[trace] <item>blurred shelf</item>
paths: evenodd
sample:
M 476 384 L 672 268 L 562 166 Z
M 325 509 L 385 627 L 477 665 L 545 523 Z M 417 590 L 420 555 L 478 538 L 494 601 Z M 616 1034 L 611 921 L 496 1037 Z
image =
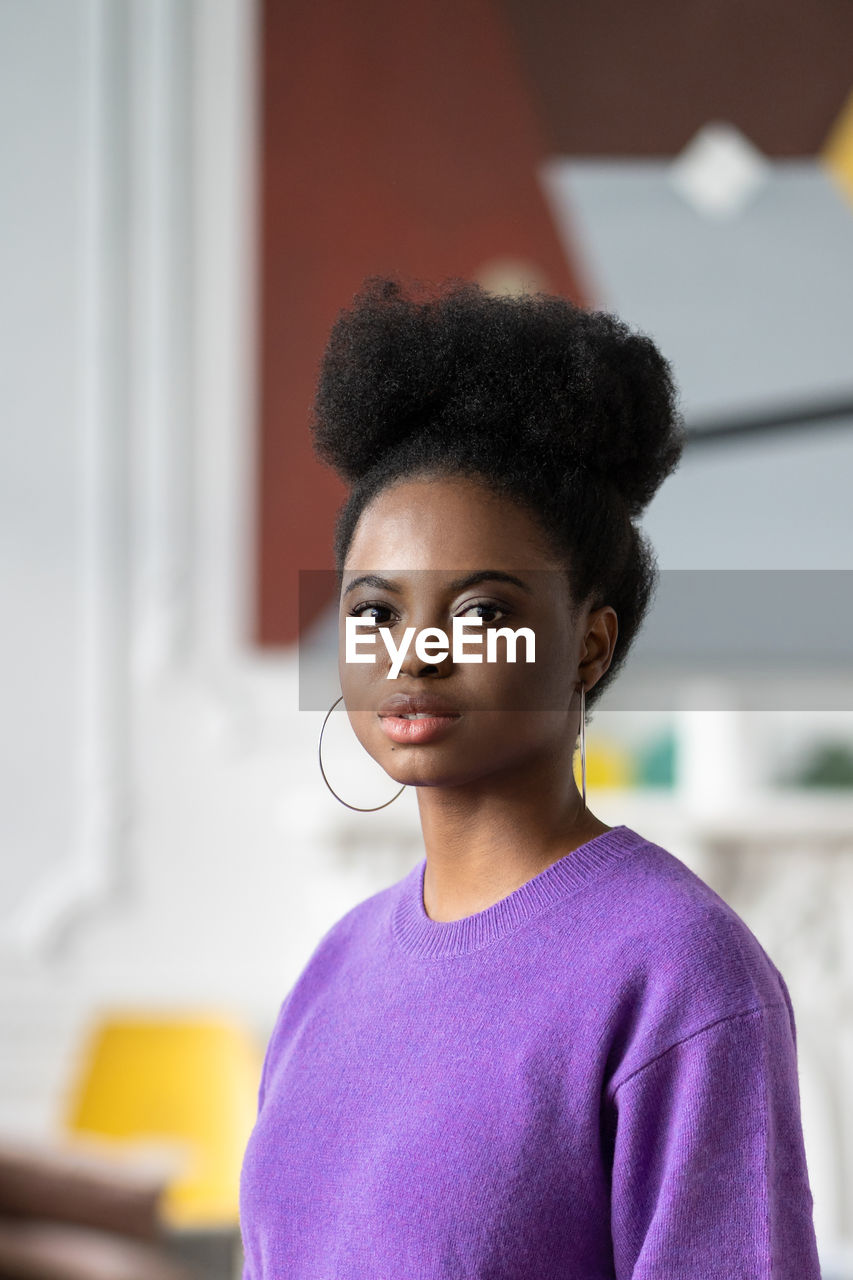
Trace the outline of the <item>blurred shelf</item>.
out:
M 853 838 L 853 789 L 765 789 L 720 805 L 720 812 L 697 811 L 678 788 L 654 790 L 624 788 L 600 788 L 588 795 L 589 807 L 608 824 L 624 823 L 645 834 L 659 830 L 678 831 L 691 838 L 703 839 L 770 836 L 791 841 L 820 837 Z

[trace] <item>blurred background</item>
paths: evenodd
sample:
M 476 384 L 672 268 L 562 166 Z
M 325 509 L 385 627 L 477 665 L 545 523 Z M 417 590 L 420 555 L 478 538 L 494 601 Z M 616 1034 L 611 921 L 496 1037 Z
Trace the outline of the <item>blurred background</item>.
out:
M 2 856 L 0 856 L 0 1274 L 239 1275 L 236 1201 L 240 1157 L 255 1111 L 260 1061 L 277 1009 L 321 936 L 347 909 L 398 878 L 422 858 L 415 794 L 378 813 L 352 813 L 323 784 L 315 754 L 325 708 L 335 697 L 332 522 L 346 491 L 312 456 L 307 415 L 327 329 L 367 274 L 463 275 L 496 292 L 543 289 L 611 310 L 651 335 L 672 360 L 691 438 L 642 523 L 657 552 L 662 580 L 652 615 L 615 687 L 586 732 L 589 807 L 608 824 L 626 823 L 679 855 L 749 922 L 787 979 L 797 1016 L 803 1116 L 825 1280 L 853 1276 L 853 6 L 849 0 L 0 0 L 0 551 L 2 562 Z M 395 789 L 333 715 L 324 738 L 324 763 L 334 787 L 354 804 L 388 800 Z M 304 697 L 300 660 L 332 673 L 327 702 Z

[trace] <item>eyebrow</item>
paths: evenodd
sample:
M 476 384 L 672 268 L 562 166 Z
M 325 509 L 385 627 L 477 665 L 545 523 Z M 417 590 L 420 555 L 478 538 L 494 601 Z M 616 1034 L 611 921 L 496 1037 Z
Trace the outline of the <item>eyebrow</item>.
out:
M 448 585 L 452 591 L 460 591 L 484 581 L 504 582 L 517 586 L 529 594 L 532 594 L 531 588 L 521 579 L 515 575 L 504 571 L 492 571 L 484 570 L 474 572 L 451 581 Z M 344 597 L 360 585 L 364 585 L 399 594 L 401 590 L 399 585 L 391 580 L 376 574 L 365 574 L 357 577 L 348 584 L 343 593 Z

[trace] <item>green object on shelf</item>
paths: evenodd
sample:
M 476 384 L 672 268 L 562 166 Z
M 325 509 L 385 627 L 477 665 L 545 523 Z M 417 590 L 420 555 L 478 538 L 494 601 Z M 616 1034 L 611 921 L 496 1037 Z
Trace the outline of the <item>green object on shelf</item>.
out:
M 814 747 L 803 766 L 793 774 L 792 783 L 802 787 L 853 787 L 853 749 L 845 743 L 827 741 Z
M 659 788 L 674 788 L 676 784 L 676 772 L 677 744 L 674 731 L 667 730 L 636 751 L 635 784 L 640 787 Z

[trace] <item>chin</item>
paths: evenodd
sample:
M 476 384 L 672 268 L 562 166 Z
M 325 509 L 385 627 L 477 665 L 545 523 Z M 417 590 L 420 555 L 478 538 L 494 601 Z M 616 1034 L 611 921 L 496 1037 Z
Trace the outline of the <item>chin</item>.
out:
M 398 756 L 403 751 L 410 753 L 414 749 L 398 747 L 394 751 L 390 760 L 386 754 L 382 760 L 382 766 L 394 781 L 414 787 L 432 788 L 443 787 L 456 787 L 468 784 L 484 776 L 481 768 L 471 769 L 469 759 L 467 767 L 446 757 L 442 759 L 437 751 L 430 759 L 426 757 L 426 748 L 422 749 L 421 759 L 417 759 L 411 754 L 408 759 Z

